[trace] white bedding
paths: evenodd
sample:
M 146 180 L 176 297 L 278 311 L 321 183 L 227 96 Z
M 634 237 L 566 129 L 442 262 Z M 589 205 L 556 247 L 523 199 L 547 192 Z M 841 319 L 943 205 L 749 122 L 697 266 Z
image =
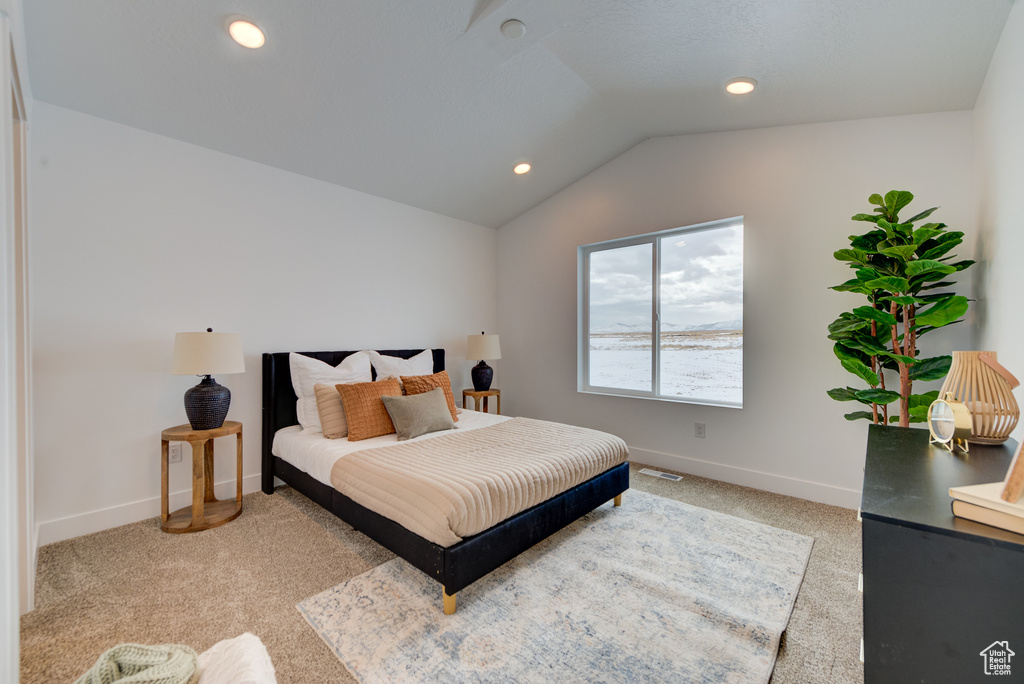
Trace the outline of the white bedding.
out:
M 335 462 L 346 455 L 367 449 L 398 444 L 397 436 L 393 434 L 352 442 L 345 438 L 327 440 L 319 429 L 303 429 L 298 424 L 276 431 L 271 452 L 326 485 L 331 486 L 331 471 Z M 500 416 L 459 408 L 458 413 L 459 419 L 456 429 L 426 434 L 403 443 L 419 441 L 460 431 L 471 430 L 498 424 L 510 418 L 506 416 Z

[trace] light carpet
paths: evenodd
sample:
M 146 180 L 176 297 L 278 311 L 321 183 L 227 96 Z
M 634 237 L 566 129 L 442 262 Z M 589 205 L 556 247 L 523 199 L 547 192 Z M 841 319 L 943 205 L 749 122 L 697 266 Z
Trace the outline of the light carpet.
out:
M 630 489 L 619 509 L 606 504 L 459 593 L 457 614 L 442 615 L 440 584 L 398 558 L 299 603 L 297 608 L 359 682 L 689 682 L 694 684 L 768 682 L 814 541 L 809 537 Z

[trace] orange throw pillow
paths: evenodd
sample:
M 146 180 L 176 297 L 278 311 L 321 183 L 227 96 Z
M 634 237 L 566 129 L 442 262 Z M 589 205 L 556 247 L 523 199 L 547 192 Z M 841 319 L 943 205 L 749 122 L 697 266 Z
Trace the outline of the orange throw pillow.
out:
M 402 396 L 401 386 L 397 378 L 388 378 L 381 381 L 336 385 L 336 389 L 340 393 L 348 424 L 348 441 L 358 441 L 378 436 L 396 433 L 395 428 L 381 398 L 383 396 Z
M 401 380 L 407 395 L 414 395 L 424 393 L 436 388 L 442 388 L 453 421 L 458 421 L 457 410 L 449 376 L 446 369 L 432 375 L 418 376 L 402 376 Z

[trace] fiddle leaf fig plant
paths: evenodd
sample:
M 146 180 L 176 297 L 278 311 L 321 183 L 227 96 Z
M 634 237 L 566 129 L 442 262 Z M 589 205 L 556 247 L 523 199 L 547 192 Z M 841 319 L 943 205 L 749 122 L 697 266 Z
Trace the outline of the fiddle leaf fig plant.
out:
M 834 343 L 834 353 L 844 368 L 866 384 L 866 388 L 848 387 L 829 390 L 828 395 L 836 401 L 857 402 L 865 408 L 846 414 L 847 420 L 868 419 L 876 423 L 898 422 L 902 426 L 925 421 L 927 409 L 938 393 L 912 394 L 913 382 L 942 379 L 949 371 L 952 356 L 922 357 L 918 349 L 918 338 L 936 329 L 958 322 L 968 310 L 968 299 L 946 290 L 955 283 L 947 278 L 974 265 L 973 260 L 954 261 L 953 250 L 963 242 L 963 232 L 949 231 L 944 223 L 931 222 L 914 226 L 937 210 L 936 206 L 902 220 L 899 215 L 915 198 L 911 192 L 894 190 L 882 195 L 872 194 L 867 201 L 874 206 L 872 213 L 855 214 L 851 220 L 873 224 L 866 233 L 849 236 L 850 247 L 836 251 L 833 256 L 853 269 L 856 277 L 829 289 L 863 295 L 868 302 L 842 314 L 828 327 L 829 337 Z M 890 416 L 889 405 L 898 402 L 898 409 Z

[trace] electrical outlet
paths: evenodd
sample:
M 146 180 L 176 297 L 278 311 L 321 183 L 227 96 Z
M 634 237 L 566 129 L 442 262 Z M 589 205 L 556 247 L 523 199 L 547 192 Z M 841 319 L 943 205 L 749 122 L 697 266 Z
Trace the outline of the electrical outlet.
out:
M 181 443 L 171 443 L 169 446 L 169 463 L 176 463 L 181 462 L 182 458 L 182 447 Z
M 695 422 L 695 438 L 705 438 L 705 422 Z

